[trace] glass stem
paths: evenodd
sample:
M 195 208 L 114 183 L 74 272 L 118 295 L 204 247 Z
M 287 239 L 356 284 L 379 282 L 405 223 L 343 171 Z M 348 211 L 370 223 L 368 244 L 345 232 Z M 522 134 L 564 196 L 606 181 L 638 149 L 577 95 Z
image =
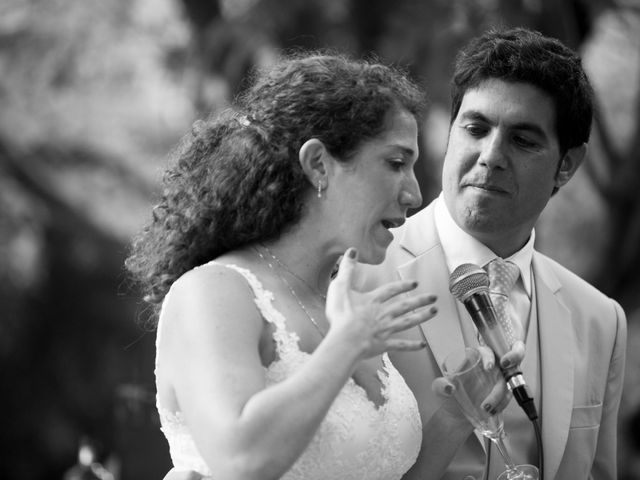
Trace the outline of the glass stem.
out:
M 501 455 L 505 463 L 508 472 L 512 471 L 517 472 L 516 467 L 511 458 L 507 450 L 506 446 L 504 442 L 504 438 L 505 436 L 503 432 L 499 436 L 491 438 Z

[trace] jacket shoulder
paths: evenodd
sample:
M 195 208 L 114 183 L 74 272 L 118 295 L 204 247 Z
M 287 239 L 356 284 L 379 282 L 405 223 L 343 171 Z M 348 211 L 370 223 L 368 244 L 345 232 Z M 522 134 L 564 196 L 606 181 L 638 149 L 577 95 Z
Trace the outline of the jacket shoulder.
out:
M 555 280 L 557 280 L 559 289 L 559 296 L 567 303 L 571 310 L 575 310 L 588 309 L 592 311 L 597 312 L 605 317 L 617 317 L 620 321 L 625 319 L 624 313 L 618 302 L 601 291 L 587 281 L 556 261 L 545 255 L 536 251 L 537 263 L 552 273 Z

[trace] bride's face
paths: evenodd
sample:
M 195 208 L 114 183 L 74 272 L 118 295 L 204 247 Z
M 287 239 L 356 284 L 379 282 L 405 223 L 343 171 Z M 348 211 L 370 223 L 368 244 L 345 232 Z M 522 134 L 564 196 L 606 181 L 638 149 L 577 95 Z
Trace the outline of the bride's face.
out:
M 390 228 L 399 226 L 404 222 L 408 208 L 418 208 L 423 202 L 413 168 L 418 157 L 417 124 L 413 115 L 404 109 L 393 109 L 387 113 L 386 129 L 374 139 L 363 142 L 353 157 L 348 162 L 336 162 L 325 192 L 330 214 L 330 222 L 341 248 L 356 247 L 359 252 L 359 261 L 367 263 L 379 263 L 384 259 L 386 250 L 392 239 Z

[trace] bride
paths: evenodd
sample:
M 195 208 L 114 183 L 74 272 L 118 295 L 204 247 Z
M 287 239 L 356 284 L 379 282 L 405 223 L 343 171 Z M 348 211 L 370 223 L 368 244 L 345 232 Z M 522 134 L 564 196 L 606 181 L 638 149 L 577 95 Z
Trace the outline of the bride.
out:
M 417 120 L 424 104 L 420 90 L 401 73 L 380 64 L 353 60 L 337 55 L 308 54 L 285 58 L 256 78 L 248 92 L 231 108 L 196 125 L 175 152 L 175 160 L 165 175 L 161 202 L 154 208 L 152 220 L 134 242 L 126 266 L 140 281 L 148 302 L 158 307 L 156 374 L 158 411 L 176 472 L 191 471 L 217 479 L 399 479 L 415 462 L 421 445 L 422 427 L 415 398 L 387 356 L 387 351 L 421 349 L 422 343 L 395 339 L 393 334 L 424 322 L 436 314 L 433 296 L 413 294 L 416 281 L 397 281 L 369 292 L 358 291 L 358 262 L 380 263 L 392 238 L 389 229 L 403 224 L 408 209 L 420 206 L 421 198 L 413 167 L 418 155 Z M 445 429 L 450 414 L 441 418 Z M 334 267 L 342 256 L 338 273 Z

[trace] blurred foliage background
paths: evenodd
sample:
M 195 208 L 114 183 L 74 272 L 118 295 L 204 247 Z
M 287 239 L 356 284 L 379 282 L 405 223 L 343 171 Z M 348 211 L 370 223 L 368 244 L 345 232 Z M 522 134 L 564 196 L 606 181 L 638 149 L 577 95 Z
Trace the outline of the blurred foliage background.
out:
M 0 0 L 0 386 L 0 479 L 59 479 L 76 460 L 80 440 L 89 439 L 98 457 L 120 480 L 161 478 L 169 467 L 168 450 L 159 430 L 154 407 L 153 365 L 155 335 L 140 324 L 145 309 L 128 283 L 123 267 L 128 241 L 147 219 L 169 151 L 196 118 L 224 105 L 242 89 L 242 80 L 252 67 L 269 62 L 280 49 L 329 47 L 360 55 L 372 55 L 405 68 L 428 89 L 431 105 L 421 132 L 421 160 L 416 168 L 426 202 L 437 196 L 448 125 L 448 79 L 454 54 L 464 42 L 492 25 L 524 25 L 560 39 L 581 52 L 596 91 L 599 108 L 587 163 L 573 180 L 552 199 L 537 228 L 538 247 L 618 300 L 627 312 L 629 323 L 628 367 L 620 416 L 620 479 L 640 479 L 640 157 L 640 0 L 188 0 Z

